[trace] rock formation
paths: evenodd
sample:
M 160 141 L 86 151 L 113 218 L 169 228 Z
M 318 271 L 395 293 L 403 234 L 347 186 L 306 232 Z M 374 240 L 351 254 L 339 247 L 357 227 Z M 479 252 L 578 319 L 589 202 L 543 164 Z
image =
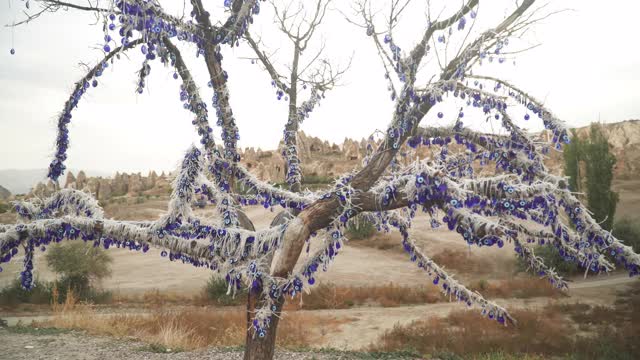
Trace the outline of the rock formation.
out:
M 302 130 L 298 135 L 299 152 L 302 164 L 303 177 L 312 178 L 316 182 L 327 182 L 342 174 L 360 166 L 367 152 L 368 141 L 363 139 L 359 141 L 346 138 L 341 145 L 333 144 L 315 137 L 306 135 Z M 171 176 L 164 173 L 160 175 L 153 171 L 146 176 L 139 174 L 116 173 L 115 178 L 87 178 L 84 172 L 80 171 L 75 178 L 69 171 L 66 178 L 65 187 L 87 190 L 103 201 L 116 196 L 166 195 L 171 192 Z M 616 178 L 628 178 L 640 174 L 640 120 L 631 120 L 617 123 L 605 124 L 603 130 L 617 159 L 615 174 Z M 281 141 L 277 150 L 267 150 L 248 148 L 241 150 L 242 162 L 248 170 L 261 179 L 273 183 L 281 183 L 285 181 L 286 167 L 282 154 L 285 147 Z M 401 150 L 400 163 L 407 164 L 417 158 L 433 157 L 434 148 L 419 147 L 416 153 Z M 553 173 L 561 174 L 563 169 L 562 152 L 552 151 L 546 162 Z M 39 183 L 29 195 L 46 196 L 55 190 L 55 185 L 50 181 L 45 184 Z M 589 136 L 589 126 L 576 129 L 579 137 L 583 138 Z M 463 147 L 451 143 L 450 152 L 462 151 Z M 550 137 L 548 133 L 543 132 L 534 136 L 541 137 Z M 493 171 L 489 168 L 477 168 L 484 173 Z M 379 142 L 370 144 L 375 148 L 379 145 Z

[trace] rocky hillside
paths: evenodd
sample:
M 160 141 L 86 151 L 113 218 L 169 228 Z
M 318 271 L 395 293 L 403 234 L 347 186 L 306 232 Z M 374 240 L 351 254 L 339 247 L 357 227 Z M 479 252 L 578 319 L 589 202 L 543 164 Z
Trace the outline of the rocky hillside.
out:
M 359 166 L 366 153 L 367 142 L 363 139 L 359 141 L 346 138 L 342 144 L 333 144 L 299 132 L 299 151 L 303 165 L 303 173 L 308 182 L 327 181 L 334 178 Z M 118 196 L 163 195 L 169 193 L 171 176 L 152 172 L 145 176 L 138 174 L 117 173 L 114 178 L 104 177 L 88 177 L 81 170 L 76 176 L 69 172 L 64 183 L 65 188 L 85 189 L 96 195 L 99 200 L 105 200 Z M 640 120 L 630 120 L 604 125 L 604 132 L 618 160 L 615 170 L 617 179 L 627 179 L 640 174 Z M 285 181 L 285 163 L 282 156 L 283 146 L 282 142 L 277 150 L 267 150 L 248 148 L 241 150 L 242 162 L 251 171 L 263 180 L 276 183 Z M 562 153 L 553 150 L 546 163 L 553 172 L 561 174 L 563 165 Z M 55 190 L 52 182 L 38 184 L 29 194 L 42 196 Z M 431 157 L 431 149 L 423 147 L 418 150 L 418 157 Z M 579 137 L 583 138 L 589 136 L 589 126 L 576 129 Z M 537 135 L 547 136 L 543 133 Z
M 147 177 L 139 174 L 116 173 L 114 178 L 104 177 L 87 177 L 84 171 L 79 171 L 75 177 L 72 172 L 68 172 L 64 184 L 64 188 L 69 188 L 85 190 L 95 195 L 98 200 L 107 200 L 113 197 L 122 196 L 161 195 L 167 195 L 170 191 L 170 177 L 164 173 L 157 175 L 155 171 L 150 172 Z M 49 180 L 47 183 L 38 183 L 29 194 L 31 196 L 46 196 L 55 190 L 55 184 Z
M 299 152 L 302 158 L 303 172 L 306 177 L 332 178 L 348 171 L 359 165 L 366 152 L 366 140 L 359 140 L 345 139 L 342 144 L 331 144 L 316 137 L 308 136 L 302 131 L 299 135 Z M 640 120 L 629 120 L 617 123 L 604 124 L 603 128 L 612 150 L 618 159 L 615 170 L 615 176 L 619 179 L 626 179 L 640 174 Z M 258 176 L 264 180 L 275 182 L 284 182 L 284 160 L 280 154 L 282 150 L 282 143 L 277 151 L 266 151 L 250 148 L 243 152 L 243 162 Z M 563 164 L 561 152 L 552 151 L 547 164 L 554 173 L 562 173 Z M 584 138 L 589 136 L 589 126 L 576 129 L 579 137 Z M 430 156 L 430 150 L 422 148 L 418 152 L 419 157 Z

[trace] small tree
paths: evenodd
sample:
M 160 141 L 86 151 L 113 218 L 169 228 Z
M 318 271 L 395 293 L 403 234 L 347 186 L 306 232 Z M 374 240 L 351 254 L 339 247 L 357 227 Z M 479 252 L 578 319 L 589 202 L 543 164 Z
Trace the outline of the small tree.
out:
M 64 8 L 93 12 L 105 29 L 104 58 L 78 81 L 59 118 L 56 151 L 47 176 L 56 182 L 65 170 L 71 114 L 84 95 L 123 52 L 138 46 L 145 55 L 136 83 L 141 94 L 153 63 L 171 67 L 175 78 L 180 80 L 181 105 L 193 114 L 192 122 L 201 138 L 201 148 L 189 148 L 176 177 L 167 215 L 154 222 L 117 221 L 105 218 L 95 199 L 81 192 L 63 188 L 48 199 L 19 202 L 14 205 L 25 224 L 0 225 L 0 260 L 9 262 L 22 246 L 26 265 L 21 277 L 23 286 L 32 287 L 33 249 L 66 239 L 84 239 L 104 248 L 115 246 L 146 252 L 152 246 L 162 248 L 162 257 L 223 272 L 230 289 L 248 288 L 245 359 L 272 359 L 278 325 L 285 296 L 294 296 L 316 283 L 316 271 L 327 270 L 348 240 L 343 236 L 349 220 L 361 213 L 369 213 L 380 231 L 398 230 L 410 259 L 429 276 L 447 297 L 478 307 L 483 315 L 505 325 L 515 321 L 506 309 L 464 286 L 426 255 L 411 238 L 411 226 L 418 211 L 424 211 L 435 228 L 444 223 L 469 245 L 502 247 L 511 241 L 518 256 L 525 258 L 529 268 L 564 290 L 566 282 L 534 254 L 534 243 L 545 242 L 557 247 L 562 258 L 596 272 L 610 271 L 615 266 L 601 254 L 608 253 L 632 275 L 640 274 L 640 256 L 601 227 L 569 189 L 567 179 L 550 173 L 543 162 L 543 153 L 560 148 L 569 139 L 564 124 L 544 104 L 513 84 L 496 76 L 479 75 L 482 63 L 502 64 L 522 50 L 512 44 L 535 23 L 547 17 L 533 0 L 513 1 L 504 18 L 492 26 L 482 27 L 477 23 L 479 0 L 466 0 L 448 13 L 429 9 L 422 24 L 402 23 L 402 15 L 411 8 L 411 1 L 394 0 L 384 10 L 374 9 L 373 0 L 355 3 L 357 20 L 348 19 L 369 36 L 381 59 L 394 109 L 389 115 L 389 125 L 378 141 L 369 142 L 368 153 L 361 166 L 339 177 L 329 190 L 303 191 L 297 136 L 300 123 L 308 117 L 341 73 L 326 59 L 307 66 L 322 57 L 316 53 L 301 61 L 309 42 L 327 13 L 328 1 L 298 2 L 298 6 L 274 4 L 275 22 L 291 49 L 291 62 L 279 67 L 248 33 L 262 6 L 257 0 L 224 0 L 225 10 L 219 18 L 207 11 L 201 0 L 192 0 L 191 21 L 168 13 L 154 0 L 104 1 L 100 5 L 41 0 L 42 9 L 21 23 L 26 23 L 44 13 Z M 222 50 L 246 44 L 268 76 L 278 99 L 288 103 L 283 139 L 288 191 L 257 179 L 241 163 L 237 143 L 239 132 L 231 106 L 226 65 Z M 216 146 L 209 121 L 210 111 L 175 42 L 191 46 L 207 67 L 211 102 L 223 142 Z M 533 141 L 512 117 L 511 108 L 527 110 L 524 119 L 538 118 L 553 135 L 551 143 Z M 285 208 L 268 228 L 256 230 L 241 208 L 250 205 Z M 466 126 L 465 121 L 473 115 L 503 128 L 508 136 L 478 133 Z M 217 218 L 197 218 L 191 205 L 202 193 L 217 206 Z M 407 147 L 430 146 L 436 155 L 406 164 L 401 157 Z M 430 127 L 428 117 L 445 118 L 441 103 L 449 103 L 461 110 L 448 114 L 452 126 Z M 313 241 L 320 243 L 317 250 L 298 264 L 301 253 Z M 473 166 L 494 165 L 495 175 L 479 176 Z M 416 37 L 406 40 L 395 30 L 402 25 Z M 448 146 L 454 142 L 467 151 L 457 153 Z M 252 190 L 244 194 L 237 190 L 243 186 Z M 423 14 L 422 3 L 412 12 Z
M 632 247 L 636 252 L 640 253 L 640 222 L 632 220 L 628 218 L 623 218 L 616 221 L 613 228 L 612 232 L 617 238 L 624 239 L 626 244 Z
M 111 264 L 113 261 L 112 257 L 102 249 L 94 246 L 94 242 L 86 243 L 80 241 L 61 244 L 56 244 L 50 247 L 46 255 L 46 260 L 48 265 L 53 271 L 59 275 L 58 285 L 64 293 L 69 288 L 82 299 L 90 298 L 91 288 L 96 282 L 111 275 Z
M 578 135 L 576 130 L 572 128 L 571 132 L 572 134 L 570 142 L 564 146 L 563 156 L 564 162 L 564 172 L 569 181 L 569 187 L 573 192 L 581 192 L 581 182 L 580 165 L 582 150 L 583 152 L 582 142 Z
M 618 198 L 618 194 L 611 190 L 614 172 L 613 172 L 616 161 L 615 156 L 611 153 L 609 143 L 604 135 L 600 124 L 592 123 L 590 129 L 590 134 L 589 141 L 583 145 L 584 151 L 584 159 L 586 163 L 586 187 L 588 207 L 593 213 L 594 218 L 599 221 L 604 229 L 610 230 L 613 224 Z

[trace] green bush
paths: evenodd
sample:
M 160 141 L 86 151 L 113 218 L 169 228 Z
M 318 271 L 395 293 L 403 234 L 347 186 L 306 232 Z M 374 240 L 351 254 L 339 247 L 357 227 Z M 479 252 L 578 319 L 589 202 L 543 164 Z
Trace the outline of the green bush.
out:
M 46 282 L 42 282 L 36 279 L 34 282 L 34 288 L 29 291 L 22 288 L 20 279 L 16 279 L 6 287 L 0 290 L 0 305 L 7 306 L 14 306 L 21 303 L 40 304 L 47 304 L 51 302 L 52 288 L 53 288 L 52 283 Z
M 97 282 L 111 274 L 111 264 L 113 260 L 109 254 L 104 250 L 98 247 L 94 247 L 92 243 L 87 243 L 80 241 L 75 241 L 62 244 L 56 244 L 50 247 L 45 257 L 48 265 L 52 270 L 59 275 L 59 279 L 55 282 L 60 293 L 60 301 L 65 301 L 67 290 L 72 290 L 80 300 L 101 303 L 108 302 L 111 297 L 111 292 L 96 290 L 95 286 Z
M 58 290 L 58 303 L 64 303 L 68 293 L 71 290 L 76 298 L 82 301 L 100 304 L 109 303 L 112 298 L 112 292 L 98 289 L 90 284 L 89 278 L 82 276 L 73 276 L 71 277 L 63 277 L 59 280 L 55 282 L 55 284 Z
M 554 246 L 550 245 L 536 247 L 534 250 L 535 255 L 541 258 L 545 265 L 556 270 L 560 275 L 565 276 L 574 275 L 584 272 L 575 262 L 565 260 L 560 254 L 558 249 Z M 524 271 L 528 268 L 528 264 L 522 258 L 518 258 L 518 270 Z
M 76 278 L 85 277 L 90 281 L 103 279 L 111 274 L 111 270 L 110 266 L 113 260 L 109 254 L 104 250 L 98 247 L 94 247 L 92 243 L 87 243 L 80 240 L 57 244 L 50 246 L 46 254 L 46 260 L 49 267 L 63 278 Z
M 5 288 L 0 289 L 0 306 L 13 307 L 20 304 L 50 304 L 53 299 L 53 293 L 54 285 L 58 290 L 58 296 L 57 300 L 60 304 L 65 302 L 69 289 L 72 289 L 75 297 L 82 301 L 97 303 L 110 303 L 112 295 L 111 292 L 98 290 L 89 287 L 79 288 L 76 279 L 65 279 L 58 281 L 50 282 L 35 280 L 33 289 L 27 290 L 22 288 L 20 280 L 16 279 Z
M 234 296 L 233 294 L 227 295 L 228 285 L 224 278 L 214 274 L 209 279 L 204 289 L 205 294 L 208 300 L 215 302 L 216 304 L 225 306 L 242 304 L 246 302 L 247 292 L 245 288 L 238 290 Z
M 347 224 L 347 229 L 346 233 L 348 238 L 352 240 L 360 240 L 368 238 L 372 236 L 376 231 L 376 229 L 372 222 L 365 217 L 360 216 L 350 220 Z
M 628 245 L 632 247 L 636 253 L 640 252 L 640 222 L 634 221 L 627 218 L 623 218 L 623 219 L 616 221 L 613 230 L 613 235 L 624 242 L 624 244 Z

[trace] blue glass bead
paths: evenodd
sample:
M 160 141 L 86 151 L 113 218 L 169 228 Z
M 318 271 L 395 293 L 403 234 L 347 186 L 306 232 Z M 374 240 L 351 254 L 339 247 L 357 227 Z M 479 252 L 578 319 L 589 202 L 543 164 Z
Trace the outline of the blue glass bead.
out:
M 98 83 L 98 81 L 94 79 L 92 82 L 92 86 L 95 87 L 97 87 Z
M 528 114 L 527 113 L 524 117 L 525 120 L 529 120 L 530 119 L 530 115 Z
M 105 46 L 104 44 L 103 50 L 106 52 L 110 52 L 111 50 L 110 46 L 107 44 Z
M 444 113 L 440 112 L 437 114 L 438 118 L 443 118 L 443 114 Z
M 13 55 L 15 54 L 15 49 L 13 48 L 10 49 L 10 54 Z

